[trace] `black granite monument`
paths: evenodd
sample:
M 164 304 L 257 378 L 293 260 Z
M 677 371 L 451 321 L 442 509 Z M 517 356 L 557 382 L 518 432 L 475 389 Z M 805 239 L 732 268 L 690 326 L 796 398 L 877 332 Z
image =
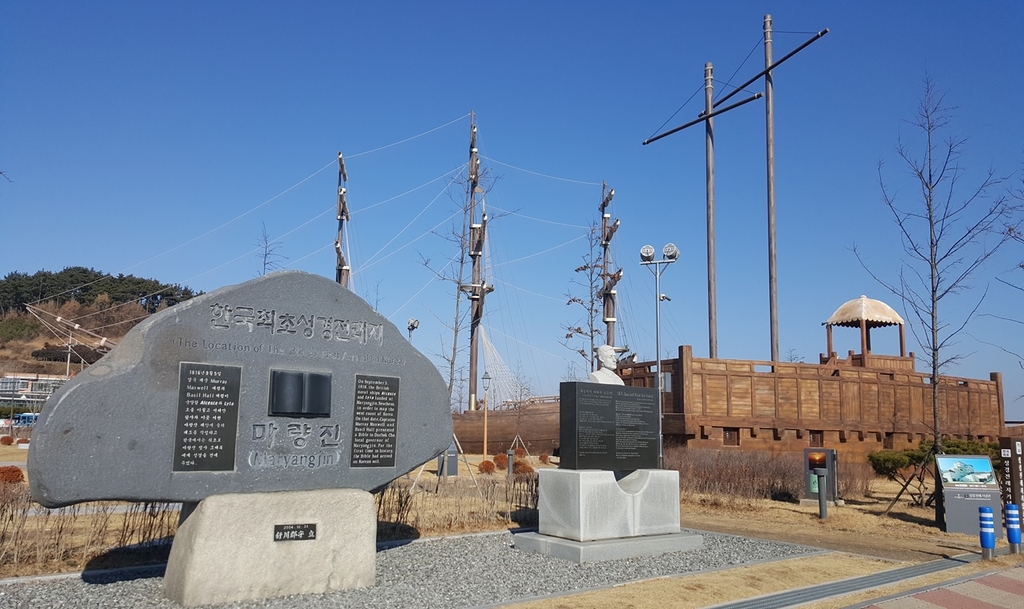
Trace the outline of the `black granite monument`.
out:
M 655 469 L 659 468 L 659 414 L 657 400 L 657 389 L 584 382 L 568 382 L 560 384 L 560 469 L 595 469 L 618 470 Z

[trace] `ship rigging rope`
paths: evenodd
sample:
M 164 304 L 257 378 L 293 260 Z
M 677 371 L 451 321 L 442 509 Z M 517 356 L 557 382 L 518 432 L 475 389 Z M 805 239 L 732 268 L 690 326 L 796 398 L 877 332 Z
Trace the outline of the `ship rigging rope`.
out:
M 497 160 L 493 158 L 481 155 L 481 158 L 497 164 L 502 165 L 526 173 L 550 179 L 572 183 L 593 186 L 600 186 L 603 184 L 579 180 L 560 177 L 542 173 L 530 170 Z
M 380 205 L 390 202 L 414 192 L 450 175 L 461 171 L 466 165 L 465 163 L 460 166 L 409 190 L 402 193 L 366 207 L 349 212 L 354 215 Z M 334 247 L 334 243 L 329 243 L 305 255 L 295 259 L 283 266 L 287 268 L 301 261 L 325 250 Z M 346 251 L 348 259 L 351 262 L 353 258 L 351 251 L 351 239 L 346 239 Z M 327 213 L 335 211 L 335 206 L 332 205 L 313 219 L 314 220 L 322 216 Z M 345 223 L 346 237 L 349 236 L 348 228 L 350 223 Z M 304 226 L 312 221 L 311 219 L 299 227 Z M 410 243 L 414 242 L 425 235 L 422 235 Z M 453 217 L 449 216 L 442 223 Z M 440 224 L 430 229 L 435 230 Z M 289 234 L 295 230 L 287 232 L 285 235 Z
M 331 167 L 336 166 L 337 158 L 335 157 L 328 163 L 311 174 L 261 203 L 214 228 L 171 248 L 122 269 L 119 274 L 123 274 L 132 269 L 169 254 L 231 224 L 274 201 L 294 189 Z M 456 123 L 470 116 L 469 112 L 451 121 L 418 134 L 377 148 L 350 155 L 346 158 L 354 158 L 367 155 L 414 140 Z M 36 304 L 45 300 L 50 300 L 93 284 L 107 277 L 112 277 L 114 273 L 109 273 L 103 277 L 56 294 L 50 295 L 27 304 Z M 225 265 L 221 265 L 193 277 L 201 276 Z M 228 263 L 233 262 L 240 258 L 235 258 Z M 160 293 L 156 292 L 150 296 Z
M 756 41 L 746 57 L 734 71 L 727 81 L 721 83 L 727 87 L 732 87 L 731 83 L 739 71 L 746 63 L 754 52 L 762 42 L 764 39 L 763 35 Z M 720 91 L 718 95 L 719 97 L 726 91 Z M 713 80 L 720 82 L 716 79 Z
M 436 181 L 449 177 L 451 174 L 461 172 L 469 163 L 464 163 L 459 166 L 418 186 L 412 188 L 404 192 L 365 207 L 350 211 L 351 215 L 355 215 L 369 210 L 381 205 L 391 202 L 412 193 L 429 185 Z M 334 210 L 334 207 L 329 208 Z
M 493 379 L 488 395 L 489 410 L 501 410 L 503 406 L 518 405 L 531 397 L 531 391 L 527 382 L 516 375 L 505 363 L 489 338 L 485 326 L 480 325 L 480 335 L 482 340 L 485 370 L 489 372 Z
M 448 189 L 458 176 L 452 176 L 442 189 L 423 208 L 418 214 L 414 217 L 386 243 L 383 245 L 361 265 L 364 270 L 386 259 L 425 236 L 432 233 L 435 228 L 461 212 L 461 209 L 450 216 L 434 227 L 425 231 L 411 241 L 399 248 L 393 250 L 386 255 L 376 260 L 375 259 L 385 250 L 429 209 Z
M 514 283 L 495 278 L 491 280 L 496 284 L 500 284 L 531 295 L 556 301 L 561 302 L 565 300 L 564 296 L 555 297 L 528 290 Z
M 651 139 L 656 135 L 660 133 L 665 126 L 667 124 L 685 107 L 686 107 L 699 92 L 704 89 L 704 85 L 700 85 L 693 93 L 690 97 L 657 128 L 654 131 L 647 139 Z
M 337 158 L 333 158 L 327 164 L 306 177 L 265 201 L 227 221 L 217 227 L 172 248 L 126 268 L 122 272 L 129 270 L 175 251 L 231 224 L 274 201 L 294 189 L 331 167 L 337 164 Z M 350 159 L 370 154 L 411 141 L 448 126 L 466 118 L 469 113 L 450 122 L 405 139 L 370 150 L 354 154 L 348 156 Z
M 547 253 L 556 249 L 561 248 L 581 239 L 582 239 L 587 235 L 582 235 L 551 247 L 547 249 L 515 259 L 491 265 L 495 267 L 503 266 L 515 263 Z
M 70 320 L 64 320 L 54 313 L 48 312 L 28 304 L 26 304 L 26 310 L 30 313 L 57 338 L 64 342 L 70 349 L 73 332 L 77 331 L 81 334 L 85 334 L 97 339 L 100 347 L 107 342 L 106 338 L 97 334 L 93 331 L 79 327 L 65 327 L 56 325 L 46 320 L 41 314 L 49 315 L 54 318 L 70 324 Z
M 547 220 L 531 216 L 526 215 L 514 210 L 509 210 L 496 206 L 492 205 L 491 208 L 505 215 L 515 216 L 534 221 L 558 226 L 562 226 L 590 231 L 591 227 Z
M 419 134 L 378 148 L 347 156 L 349 159 L 374 153 L 414 140 L 454 124 L 470 116 L 470 112 L 449 122 Z

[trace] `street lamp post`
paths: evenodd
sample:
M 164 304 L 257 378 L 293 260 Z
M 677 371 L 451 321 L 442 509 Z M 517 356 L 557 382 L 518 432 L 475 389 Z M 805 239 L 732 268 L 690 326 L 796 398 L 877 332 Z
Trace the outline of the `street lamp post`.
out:
M 484 393 L 484 410 L 483 421 L 484 425 L 483 430 L 483 459 L 486 460 L 488 453 L 487 447 L 488 441 L 488 420 L 489 400 L 488 391 L 491 379 L 489 372 L 485 370 L 484 374 L 482 377 Z
M 663 256 L 662 260 L 654 260 L 655 250 L 651 245 L 644 245 L 640 251 L 641 264 L 649 267 L 655 277 L 656 299 L 656 352 L 658 427 L 659 451 L 659 467 L 663 465 L 663 435 L 662 430 L 663 408 L 662 400 L 663 396 L 663 379 L 661 359 L 660 320 L 660 304 L 662 300 L 671 300 L 660 291 L 660 277 L 667 265 L 673 263 L 678 259 L 679 251 L 675 244 L 669 243 L 662 250 Z

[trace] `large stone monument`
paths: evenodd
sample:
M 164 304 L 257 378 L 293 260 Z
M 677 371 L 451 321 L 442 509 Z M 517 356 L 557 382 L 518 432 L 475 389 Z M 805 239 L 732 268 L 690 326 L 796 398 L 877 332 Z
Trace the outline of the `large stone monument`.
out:
M 182 604 L 197 605 L 373 585 L 376 517 L 370 492 L 445 451 L 453 436 L 447 389 L 434 365 L 410 345 L 399 330 L 356 295 L 324 277 L 286 270 L 202 295 L 157 314 L 135 327 L 112 352 L 68 382 L 46 404 L 35 429 L 27 466 L 34 499 L 50 508 L 89 500 L 183 501 L 183 516 L 167 568 L 164 594 Z
M 579 563 L 653 555 L 699 548 L 702 543 L 702 536 L 681 533 L 679 523 L 679 480 L 677 471 L 660 469 L 660 413 L 657 389 L 625 386 L 591 375 L 591 383 L 562 383 L 560 387 L 560 461 L 558 469 L 541 469 L 539 473 L 539 529 L 537 533 L 516 534 L 515 543 L 520 549 L 554 556 Z M 603 366 L 609 373 L 616 367 L 612 364 Z

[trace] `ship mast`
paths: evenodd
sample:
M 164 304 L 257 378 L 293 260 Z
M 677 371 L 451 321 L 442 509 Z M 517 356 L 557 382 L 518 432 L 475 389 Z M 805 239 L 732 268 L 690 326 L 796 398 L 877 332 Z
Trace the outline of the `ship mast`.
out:
M 608 272 L 611 265 L 610 252 L 611 239 L 620 225 L 618 218 L 611 224 L 611 215 L 606 211 L 614 196 L 614 189 L 608 189 L 607 185 L 603 180 L 602 185 L 602 200 L 599 209 L 602 215 L 601 239 L 602 253 L 601 260 L 602 264 L 601 275 L 603 283 L 599 293 L 603 302 L 603 320 L 606 326 L 606 344 L 615 347 L 615 324 L 616 320 L 615 305 L 616 293 L 615 286 L 622 277 L 624 271 L 621 267 L 614 273 Z
M 480 162 L 476 145 L 477 128 L 475 122 L 475 113 L 471 113 L 471 128 L 470 151 L 468 174 L 468 202 L 467 211 L 470 228 L 468 247 L 468 252 L 472 260 L 472 278 L 470 284 L 463 284 L 459 286 L 460 291 L 466 294 L 471 304 L 469 369 L 469 393 L 468 400 L 469 410 L 477 410 L 477 392 L 480 325 L 483 317 L 485 296 L 495 289 L 484 281 L 481 265 L 486 235 L 487 214 L 482 196 L 485 191 L 479 186 Z M 476 214 L 478 194 L 480 197 L 481 219 L 477 223 Z
M 338 151 L 338 196 L 337 209 L 338 231 L 335 247 L 337 253 L 336 276 L 336 282 L 344 288 L 349 288 L 351 269 L 345 258 L 343 251 L 343 239 L 344 223 L 350 220 L 346 194 L 347 190 L 347 173 L 344 162 L 342 152 Z

